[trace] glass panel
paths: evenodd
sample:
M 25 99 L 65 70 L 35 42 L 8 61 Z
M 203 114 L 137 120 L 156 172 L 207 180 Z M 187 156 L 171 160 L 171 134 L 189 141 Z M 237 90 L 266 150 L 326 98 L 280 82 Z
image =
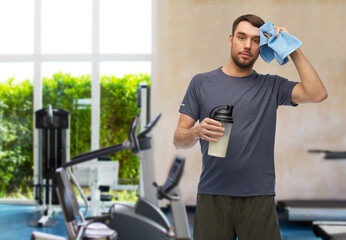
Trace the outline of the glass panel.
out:
M 137 61 L 139 62 L 133 61 L 120 61 L 116 62 L 101 62 L 100 66 L 100 70 L 101 76 L 103 75 L 114 76 L 120 78 L 127 74 L 141 74 L 139 73 L 147 74 L 151 75 L 151 62 L 147 61 Z
M 0 62 L 0 70 L 1 68 L 0 75 L 0 83 L 5 82 L 12 78 L 14 82 L 18 83 L 27 79 L 31 81 L 29 82 L 33 82 L 34 70 L 33 63 L 31 62 Z
M 1 34 L 0 43 L 0 54 L 32 54 L 34 51 L 34 0 L 10 0 L 12 1 L 0 0 L 0 36 Z
M 128 136 L 128 130 L 133 117 L 137 114 L 139 110 L 137 106 L 137 87 L 143 82 L 150 83 L 151 62 L 101 62 L 100 66 L 101 80 L 101 85 L 100 122 L 100 146 L 103 147 L 123 142 Z M 113 160 L 119 161 L 119 184 L 125 185 L 132 184 L 138 184 L 139 178 L 139 159 L 129 151 L 122 151 L 112 156 Z
M 72 157 L 83 152 L 90 151 L 91 147 L 91 68 L 92 66 L 90 62 L 44 62 L 42 65 L 43 87 L 43 105 L 44 109 L 49 104 L 54 108 L 60 108 L 70 112 L 70 156 Z
M 100 53 L 151 53 L 151 0 L 100 0 Z
M 92 47 L 91 38 L 92 40 L 92 4 L 91 0 L 43 0 L 42 5 L 42 53 L 91 53 Z
M 28 197 L 32 194 L 33 176 L 33 86 L 33 63 L 0 63 L 0 125 L 0 198 L 4 197 L 9 198 L 13 197 L 20 198 L 24 195 Z
M 70 76 L 76 76 L 92 74 L 91 73 L 92 64 L 89 62 L 69 62 L 65 61 L 63 62 L 43 62 L 41 72 L 42 72 L 41 76 L 44 77 L 52 77 L 55 73 L 59 72 L 68 73 L 72 75 Z

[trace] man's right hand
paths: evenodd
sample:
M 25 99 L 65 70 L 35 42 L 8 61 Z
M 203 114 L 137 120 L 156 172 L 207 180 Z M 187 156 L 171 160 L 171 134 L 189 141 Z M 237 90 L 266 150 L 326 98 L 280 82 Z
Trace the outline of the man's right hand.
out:
M 177 128 L 174 134 L 173 143 L 177 149 L 185 149 L 190 148 L 195 145 L 196 142 L 200 139 L 202 139 L 213 142 L 219 141 L 214 137 L 222 137 L 225 130 L 222 126 L 222 123 L 215 120 L 209 118 L 205 118 L 202 122 L 196 125 L 195 124 L 196 121 L 191 117 L 181 112 Z
M 222 127 L 222 123 L 210 118 L 205 118 L 201 123 L 195 126 L 199 137 L 202 139 L 213 142 L 217 142 L 218 141 L 216 137 L 221 137 L 225 134 L 222 134 L 225 132 L 225 128 Z

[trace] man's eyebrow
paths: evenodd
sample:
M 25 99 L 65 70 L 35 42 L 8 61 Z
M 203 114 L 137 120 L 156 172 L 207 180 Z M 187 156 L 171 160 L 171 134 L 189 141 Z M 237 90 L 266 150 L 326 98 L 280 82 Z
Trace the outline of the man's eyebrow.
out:
M 247 34 L 243 32 L 238 32 L 235 34 L 239 35 L 246 36 Z M 260 35 L 256 35 L 254 36 L 252 37 L 254 38 L 260 38 Z

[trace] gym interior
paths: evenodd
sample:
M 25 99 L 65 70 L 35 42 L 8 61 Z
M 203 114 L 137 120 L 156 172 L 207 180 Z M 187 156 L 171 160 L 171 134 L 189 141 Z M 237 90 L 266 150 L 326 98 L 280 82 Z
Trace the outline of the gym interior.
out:
M 133 0 L 129 1 L 101 0 L 15 0 L 0 2 L 0 22 L 4 36 L 0 41 L 0 132 L 0 171 L 1 187 L 0 210 L 1 239 L 86 239 L 81 234 L 90 234 L 96 239 L 192 239 L 194 210 L 196 203 L 197 187 L 202 167 L 200 147 L 198 143 L 190 150 L 177 150 L 173 144 L 173 135 L 178 123 L 180 105 L 191 79 L 195 74 L 212 70 L 225 64 L 229 57 L 228 39 L 234 19 L 242 14 L 253 13 L 277 25 L 284 26 L 303 43 L 302 50 L 314 66 L 328 91 L 328 99 L 320 104 L 301 104 L 295 108 L 282 107 L 278 109 L 275 143 L 276 203 L 282 240 L 346 239 L 346 186 L 343 181 L 346 174 L 346 103 L 346 50 L 343 41 L 346 37 L 345 22 L 346 1 L 342 0 L 293 0 L 289 1 L 267 0 L 260 1 L 244 0 Z M 292 61 L 282 66 L 275 62 L 267 63 L 259 58 L 254 67 L 257 72 L 285 76 L 288 80 L 299 81 L 299 76 Z M 100 224 L 85 224 L 90 217 Z M 24 88 L 31 93 L 28 97 L 21 94 Z M 7 100 L 19 100 L 12 107 Z M 112 192 L 105 195 L 101 186 Z M 72 95 L 72 102 L 63 101 Z M 67 89 L 58 84 L 69 84 Z M 30 176 L 21 178 L 26 171 Z M 127 82 L 130 90 L 124 90 Z M 24 128 L 24 121 L 30 127 Z

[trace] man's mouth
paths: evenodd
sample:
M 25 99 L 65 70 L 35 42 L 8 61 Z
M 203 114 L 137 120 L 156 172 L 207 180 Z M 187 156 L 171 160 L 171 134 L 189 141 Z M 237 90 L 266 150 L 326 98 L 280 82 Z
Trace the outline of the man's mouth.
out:
M 241 51 L 240 55 L 245 58 L 250 58 L 251 56 L 251 54 L 250 53 L 242 52 Z

